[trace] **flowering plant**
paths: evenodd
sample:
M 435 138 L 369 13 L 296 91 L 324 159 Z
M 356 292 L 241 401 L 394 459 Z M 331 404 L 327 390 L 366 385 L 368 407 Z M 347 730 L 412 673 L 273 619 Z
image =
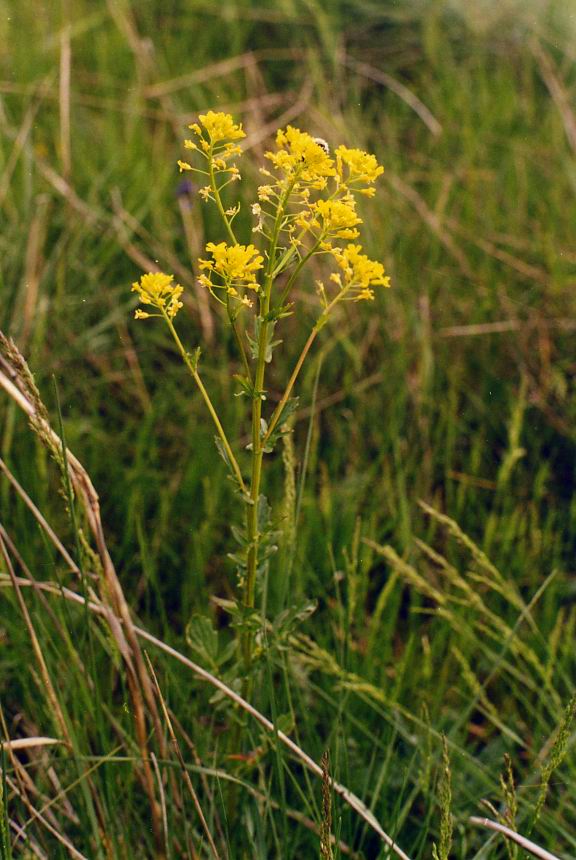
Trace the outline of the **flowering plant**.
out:
M 234 607 L 246 677 L 250 675 L 254 654 L 255 635 L 262 620 L 256 608 L 257 583 L 273 550 L 270 539 L 269 506 L 261 491 L 264 454 L 271 452 L 278 437 L 286 431 L 286 423 L 294 407 L 292 392 L 312 344 L 339 304 L 374 299 L 374 289 L 390 285 L 382 264 L 367 257 L 356 241 L 362 221 L 357 211 L 356 195 L 374 196 L 374 182 L 383 172 L 374 155 L 339 145 L 332 158 L 327 142 L 289 126 L 276 134 L 276 149 L 265 153 L 267 165 L 259 168 L 264 178 L 251 209 L 255 222 L 252 230 L 260 245 L 239 243 L 234 225 L 241 203 L 227 206 L 221 197 L 225 188 L 241 178 L 234 160 L 242 151 L 238 142 L 246 135 L 230 114 L 209 112 L 189 127 L 195 136 L 183 145 L 196 156 L 196 162 L 178 161 L 180 171 L 193 171 L 205 179 L 199 196 L 218 207 L 227 240 L 207 243 L 206 258 L 199 261 L 199 282 L 225 310 L 237 344 L 244 372 L 235 378 L 251 403 L 251 430 L 249 478 L 234 452 L 198 371 L 199 349 L 190 354 L 182 344 L 173 321 L 181 306 L 182 288 L 164 273 L 146 274 L 132 286 L 143 305 L 152 307 L 154 312 L 136 310 L 136 318 L 163 317 L 211 415 L 217 431 L 217 443 L 245 504 L 245 528 L 234 530 L 242 551 L 234 555 L 239 571 L 240 602 Z M 294 311 L 291 289 L 313 256 L 322 256 L 330 273 L 316 284 L 319 301 L 315 320 L 278 404 L 265 419 L 262 412 L 266 398 L 266 369 L 272 359 L 276 324 Z M 253 334 L 249 333 L 247 315 L 252 316 Z

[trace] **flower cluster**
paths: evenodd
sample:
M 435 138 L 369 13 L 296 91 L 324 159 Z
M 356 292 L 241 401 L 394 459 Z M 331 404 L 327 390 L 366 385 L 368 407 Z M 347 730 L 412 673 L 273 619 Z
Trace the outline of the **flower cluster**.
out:
M 184 305 L 179 300 L 184 288 L 177 284 L 172 284 L 173 276 L 161 273 L 150 273 L 142 275 L 139 282 L 133 283 L 132 290 L 138 293 L 140 302 L 154 307 L 159 310 L 160 314 L 153 314 L 137 309 L 134 314 L 136 319 L 145 319 L 150 317 L 167 315 L 171 320 Z
M 358 227 L 362 222 L 356 210 L 356 193 L 372 196 L 374 192 L 374 183 L 383 171 L 375 156 L 362 150 L 339 146 L 331 158 L 328 143 L 288 125 L 286 130 L 279 131 L 276 138 L 277 149 L 273 152 L 266 152 L 265 156 L 272 165 L 272 169 L 260 169 L 269 181 L 258 189 L 259 202 L 252 211 L 259 217 L 255 230 L 269 239 L 280 207 L 283 211 L 279 229 L 280 244 L 284 246 L 279 272 L 315 253 L 341 254 L 343 249 L 336 247 L 338 239 L 353 240 L 359 237 Z M 368 298 L 370 290 L 368 286 L 364 292 L 358 292 L 357 297 Z
M 233 142 L 246 137 L 241 124 L 235 123 L 231 115 L 220 112 L 209 111 L 208 113 L 199 115 L 199 122 L 188 125 L 198 140 L 185 139 L 184 144 L 186 149 L 199 152 L 208 162 L 208 170 L 196 168 L 186 161 L 178 160 L 178 165 L 181 172 L 189 170 L 212 177 L 216 173 L 228 174 L 228 179 L 216 189 L 211 184 L 200 189 L 200 194 L 204 200 L 215 199 L 215 195 L 230 182 L 240 180 L 240 173 L 235 164 L 229 164 L 230 159 L 242 152 L 241 147 Z
M 246 246 L 238 244 L 230 245 L 222 242 L 218 244 L 208 243 L 205 249 L 212 255 L 212 259 L 201 259 L 199 263 L 202 270 L 209 274 L 201 274 L 199 278 L 201 285 L 207 287 L 214 296 L 223 303 L 214 292 L 215 289 L 224 290 L 227 295 L 240 301 L 247 306 L 251 306 L 251 301 L 239 291 L 244 289 L 259 290 L 256 274 L 263 267 L 263 258 L 252 244 Z
M 321 190 L 325 188 L 327 183 L 327 178 L 337 175 L 334 162 L 322 145 L 309 135 L 289 125 L 285 130 L 279 130 L 276 137 L 276 142 L 279 149 L 275 152 L 266 152 L 265 156 L 289 183 L 297 183 L 304 184 L 311 188 Z
M 375 192 L 373 184 L 378 177 L 384 172 L 384 168 L 379 165 L 375 156 L 358 149 L 350 149 L 342 145 L 336 149 L 336 164 L 340 185 L 357 192 L 368 196 L 373 196 Z
M 208 113 L 199 116 L 199 120 L 212 144 L 227 142 L 244 138 L 246 135 L 242 128 L 242 124 L 236 124 L 231 115 L 220 112 L 209 111 Z M 198 137 L 203 138 L 203 129 L 197 124 L 193 124 L 189 126 L 195 133 Z
M 310 231 L 314 237 L 321 243 L 324 249 L 328 249 L 330 240 L 338 238 L 353 239 L 359 236 L 357 225 L 363 222 L 356 212 L 355 201 L 351 195 L 343 199 L 331 199 L 327 200 L 321 199 L 309 205 L 308 209 L 301 213 L 296 221 L 297 225 Z
M 342 273 L 333 273 L 329 278 L 340 287 L 339 298 L 350 299 L 357 301 L 366 299 L 374 300 L 374 292 L 370 287 L 375 286 L 390 287 L 390 278 L 385 275 L 384 266 L 379 262 L 370 260 L 367 256 L 361 253 L 362 249 L 361 245 L 348 244 L 342 251 L 335 249 L 334 256 Z
M 294 278 L 311 255 L 320 254 L 333 261 L 337 269 L 330 277 L 333 295 L 329 297 L 323 284 L 318 284 L 326 313 L 340 300 L 374 299 L 374 286 L 388 287 L 390 282 L 381 263 L 370 260 L 356 243 L 340 247 L 342 240 L 350 242 L 358 238 L 362 221 L 356 209 L 356 194 L 373 195 L 375 182 L 384 171 L 373 154 L 341 145 L 331 155 L 328 143 L 289 125 L 277 133 L 275 150 L 264 153 L 270 168 L 261 168 L 267 183 L 258 188 L 258 200 L 251 207 L 255 222 L 253 231 L 269 242 L 267 253 L 272 261 L 270 286 L 282 271 L 293 269 Z M 264 258 L 255 245 L 237 243 L 232 225 L 241 205 L 226 206 L 220 195 L 222 188 L 241 176 L 232 159 L 242 151 L 237 142 L 246 136 L 243 127 L 228 113 L 210 111 L 199 116 L 198 122 L 190 125 L 194 138 L 185 140 L 185 147 L 203 156 L 205 170 L 179 160 L 180 170 L 192 170 L 207 177 L 210 183 L 199 191 L 200 195 L 215 202 L 226 227 L 230 242 L 210 243 L 206 246 L 207 258 L 199 260 L 199 281 L 220 303 L 231 307 L 230 300 L 251 307 L 250 292 L 262 295 L 257 273 L 263 268 Z M 139 293 L 141 302 L 156 307 L 161 314 L 149 314 L 141 310 L 135 312 L 138 318 L 156 315 L 174 316 L 182 305 L 179 299 L 183 288 L 172 284 L 172 277 L 164 274 L 147 274 L 132 288 Z

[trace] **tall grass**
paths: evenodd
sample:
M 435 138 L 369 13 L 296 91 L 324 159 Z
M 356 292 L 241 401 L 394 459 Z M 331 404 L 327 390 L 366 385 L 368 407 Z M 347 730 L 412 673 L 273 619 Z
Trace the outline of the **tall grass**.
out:
M 93 496 L 62 488 L 62 474 L 11 396 L 1 397 L 1 718 L 3 746 L 0 840 L 1 857 L 211 857 L 231 858 L 390 857 L 374 827 L 329 786 L 331 779 L 354 792 L 412 860 L 446 847 L 447 822 L 453 821 L 451 858 L 508 858 L 513 843 L 467 820 L 485 814 L 559 857 L 576 856 L 573 736 L 574 652 L 574 363 L 570 350 L 574 329 L 574 84 L 571 4 L 493 4 L 333 2 L 101 3 L 5 4 L 0 19 L 0 230 L 1 330 L 12 335 L 32 369 L 58 443 L 81 461 L 99 494 L 105 547 L 99 543 Z M 368 252 L 386 261 L 395 282 L 374 315 L 352 311 L 338 329 L 331 329 L 305 375 L 290 448 L 276 455 L 268 494 L 286 511 L 278 526 L 285 536 L 268 596 L 271 615 L 316 598 L 319 608 L 270 648 L 257 707 L 277 728 L 271 732 L 166 650 L 113 623 L 106 606 L 123 611 L 113 572 L 139 627 L 237 691 L 241 680 L 231 674 L 227 619 L 213 600 L 231 597 L 228 527 L 234 504 L 199 398 L 186 385 L 177 355 L 164 333 L 131 325 L 128 285 L 156 263 L 186 285 L 189 341 L 210 344 L 207 384 L 235 439 L 248 441 L 241 406 L 229 382 L 235 347 L 219 317 L 202 305 L 190 264 L 216 224 L 173 170 L 185 124 L 206 107 L 242 115 L 251 148 L 260 153 L 272 128 L 289 121 L 324 138 L 374 150 L 386 168 L 380 203 L 364 206 Z M 279 354 L 289 369 L 304 342 L 296 319 Z M 323 781 L 306 768 L 279 732 L 319 762 L 329 749 Z M 227 738 L 238 719 L 245 741 L 230 758 Z M 240 815 L 229 819 L 229 783 L 236 784 Z M 39 517 L 47 520 L 68 554 L 60 552 Z M 89 613 L 66 589 L 93 602 Z M 446 761 L 450 771 L 451 810 L 447 809 Z M 281 369 L 270 396 L 281 396 Z

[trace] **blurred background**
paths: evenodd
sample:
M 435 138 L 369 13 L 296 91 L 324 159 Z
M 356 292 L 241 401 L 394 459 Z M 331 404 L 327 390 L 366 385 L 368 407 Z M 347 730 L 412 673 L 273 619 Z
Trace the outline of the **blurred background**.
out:
M 549 668 L 553 714 L 503 680 L 492 685 L 493 706 L 515 731 L 519 768 L 545 743 L 572 687 L 574 611 L 575 488 L 576 176 L 576 3 L 477 0 L 218 0 L 75 0 L 0 2 L 0 329 L 13 337 L 27 359 L 52 416 L 56 416 L 56 382 L 68 447 L 82 460 L 99 492 L 108 544 L 130 605 L 156 633 L 180 644 L 193 613 L 209 611 L 211 595 L 230 597 L 234 583 L 228 528 L 236 506 L 203 409 L 162 326 L 134 323 L 131 283 L 155 268 L 172 273 L 187 290 L 179 330 L 188 347 L 202 346 L 204 378 L 235 440 L 242 441 L 247 431 L 245 401 L 234 396 L 238 359 L 226 325 L 195 283 L 196 259 L 207 240 L 220 240 L 217 216 L 176 169 L 189 123 L 209 108 L 232 113 L 246 129 L 239 232 L 250 242 L 250 208 L 262 156 L 278 127 L 289 123 L 327 140 L 373 151 L 385 168 L 376 197 L 363 203 L 365 251 L 385 264 L 394 288 L 379 292 L 374 306 L 352 305 L 338 327 L 326 329 L 302 379 L 294 431 L 295 473 L 301 488 L 301 520 L 290 581 L 282 583 L 277 600 L 319 598 L 319 611 L 305 631 L 388 696 L 451 737 L 461 750 L 475 748 L 496 781 L 509 734 L 500 735 L 480 692 L 494 661 L 431 610 L 432 598 L 423 584 L 406 589 L 402 564 L 428 564 L 416 542 L 425 540 L 454 565 L 468 566 L 462 541 L 419 507 L 419 499 L 453 519 L 527 603 L 554 572 L 540 600 L 535 651 Z M 0 399 L 2 457 L 53 524 L 70 534 L 56 474 L 14 403 Z M 360 702 L 333 717 L 307 715 L 302 736 L 318 754 L 335 718 L 342 738 L 357 734 L 346 768 L 372 744 L 384 755 L 392 736 L 402 735 L 402 792 L 422 777 L 397 718 L 381 732 L 382 717 Z M 270 395 L 275 400 L 307 334 L 316 272 L 296 292 L 298 311 L 287 322 Z M 28 512 L 4 481 L 0 485 L 2 514 L 31 567 L 53 564 Z M 3 666 L 7 711 L 34 714 L 33 694 L 21 676 L 27 637 L 4 621 L 1 634 L 12 646 Z M 543 826 L 542 840 L 574 852 L 574 796 Z M 424 817 L 417 791 L 397 812 L 415 856 L 427 856 L 416 822 Z M 486 784 L 462 751 L 458 804 L 471 809 Z M 267 487 L 272 502 L 283 498 L 286 463 L 277 455 Z M 517 620 L 513 605 L 491 593 L 511 630 Z M 469 724 L 457 722 L 465 701 L 481 709 Z M 379 553 L 363 539 L 392 547 L 397 558 Z M 358 846 L 360 837 L 349 821 L 342 833 Z M 453 856 L 504 857 L 494 845 L 491 853 Z M 331 680 L 316 682 L 328 698 Z M 478 688 L 462 667 L 472 665 Z
M 207 108 L 229 111 L 243 120 L 248 136 L 243 194 L 252 200 L 257 163 L 278 125 L 293 124 L 330 141 L 373 150 L 386 169 L 377 198 L 363 206 L 368 252 L 385 263 L 395 288 L 378 296 L 377 307 L 352 307 L 345 327 L 325 337 L 311 480 L 325 490 L 308 514 L 345 545 L 358 513 L 404 549 L 412 539 L 417 498 L 435 499 L 529 584 L 556 565 L 570 565 L 574 549 L 574 359 L 574 214 L 576 124 L 572 95 L 576 11 L 573 3 L 307 2 L 138 3 L 2 3 L 1 93 L 2 329 L 16 337 L 49 400 L 52 374 L 58 379 L 69 441 L 101 488 L 108 532 L 127 579 L 141 568 L 136 546 L 162 557 L 163 580 L 169 578 L 177 558 L 178 580 L 185 591 L 217 555 L 230 498 L 227 493 L 207 512 L 208 475 L 220 472 L 203 410 L 192 389 L 183 397 L 182 369 L 160 327 L 133 325 L 130 283 L 155 266 L 174 274 L 189 291 L 182 335 L 191 346 L 201 345 L 211 389 L 230 422 L 241 421 L 244 405 L 231 395 L 228 361 L 237 361 L 225 327 L 194 286 L 194 259 L 206 240 L 219 236 L 216 216 L 181 179 L 176 166 L 189 123 Z M 4 426 L 3 451 L 15 455 L 30 444 L 15 418 Z M 295 316 L 282 355 L 290 365 L 307 330 Z M 310 406 L 310 385 L 303 381 L 302 407 Z

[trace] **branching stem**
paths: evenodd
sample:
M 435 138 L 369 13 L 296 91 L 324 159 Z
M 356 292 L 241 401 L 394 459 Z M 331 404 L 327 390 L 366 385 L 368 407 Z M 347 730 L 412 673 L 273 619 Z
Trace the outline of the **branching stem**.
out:
M 239 486 L 244 494 L 247 490 L 238 463 L 229 443 L 226 435 L 219 418 L 208 393 L 201 379 L 194 362 L 182 343 L 171 319 L 163 308 L 162 313 L 185 364 L 187 368 L 194 380 L 202 396 L 214 423 L 219 437 L 221 441 Z
M 214 169 L 212 148 L 211 147 L 208 157 L 210 184 L 218 210 L 221 216 L 227 231 L 229 237 L 233 244 L 237 244 L 237 240 L 230 221 L 224 209 L 221 198 L 219 189 L 217 185 Z
M 263 448 L 261 432 L 262 404 L 264 388 L 266 357 L 268 341 L 269 316 L 274 273 L 276 252 L 286 205 L 298 177 L 296 175 L 280 199 L 277 210 L 269 250 L 268 262 L 260 302 L 260 322 L 257 361 L 254 383 L 254 394 L 252 410 L 252 469 L 250 491 L 250 502 L 247 513 L 248 550 L 246 576 L 244 590 L 244 605 L 248 608 L 254 608 L 256 576 L 258 565 L 259 534 L 258 529 L 258 504 L 262 470 Z M 243 637 L 242 650 L 246 668 L 249 668 L 252 659 L 253 635 L 249 630 Z

